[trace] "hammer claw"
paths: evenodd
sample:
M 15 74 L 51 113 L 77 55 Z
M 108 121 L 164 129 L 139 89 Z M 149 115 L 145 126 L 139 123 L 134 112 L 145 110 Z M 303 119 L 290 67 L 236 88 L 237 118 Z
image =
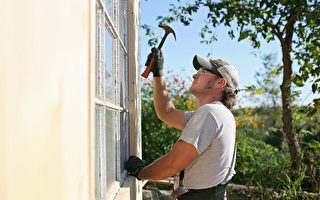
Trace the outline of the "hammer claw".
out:
M 161 24 L 157 25 L 165 30 L 165 34 L 162 39 L 158 47 L 158 49 L 161 49 L 163 44 L 166 39 L 168 35 L 168 34 L 172 33 L 174 35 L 175 41 L 176 39 L 176 35 L 174 31 L 170 26 L 164 25 L 160 23 Z M 151 71 L 151 67 L 154 59 L 154 55 L 152 55 L 152 58 L 149 64 L 145 70 L 141 75 L 142 76 L 146 79 Z

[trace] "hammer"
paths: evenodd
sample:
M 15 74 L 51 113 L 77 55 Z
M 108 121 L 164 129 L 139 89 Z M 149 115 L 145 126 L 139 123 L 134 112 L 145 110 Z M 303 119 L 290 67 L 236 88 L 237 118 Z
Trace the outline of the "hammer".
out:
M 158 47 L 158 49 L 161 49 L 168 35 L 168 34 L 172 33 L 174 36 L 174 37 L 176 41 L 176 36 L 174 31 L 170 26 L 164 25 L 160 23 L 161 24 L 157 25 L 165 30 L 165 34 L 162 39 Z M 154 60 L 154 54 L 152 54 L 152 56 L 151 60 L 149 64 L 145 70 L 141 75 L 142 77 L 146 78 L 148 77 L 150 72 L 151 72 L 151 67 Z

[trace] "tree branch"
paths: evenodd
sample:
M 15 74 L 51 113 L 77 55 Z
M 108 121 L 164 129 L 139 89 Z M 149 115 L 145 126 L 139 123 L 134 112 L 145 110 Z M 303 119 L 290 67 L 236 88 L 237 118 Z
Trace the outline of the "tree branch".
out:
M 282 34 L 284 33 L 280 32 L 280 30 L 278 26 L 278 22 L 277 25 L 274 25 L 269 22 L 265 19 L 263 19 L 263 22 L 266 24 L 271 27 L 271 31 L 277 36 L 281 43 L 285 42 L 284 41 L 282 37 L 284 35 Z
M 291 46 L 293 34 L 294 29 L 294 25 L 297 19 L 301 12 L 301 9 L 299 9 L 303 6 L 299 6 L 295 9 L 291 10 L 290 15 L 288 18 L 287 23 L 282 31 L 286 33 L 285 39 L 285 43 L 290 45 Z

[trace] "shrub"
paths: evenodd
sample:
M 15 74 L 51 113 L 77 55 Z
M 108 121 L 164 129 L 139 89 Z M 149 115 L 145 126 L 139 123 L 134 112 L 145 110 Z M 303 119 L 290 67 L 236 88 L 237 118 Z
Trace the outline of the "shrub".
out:
M 238 184 L 249 185 L 261 185 L 264 187 L 270 187 L 277 188 L 279 184 L 275 177 L 284 169 L 290 165 L 290 158 L 288 154 L 281 153 L 278 149 L 272 146 L 267 144 L 263 141 L 257 140 L 247 136 L 245 132 L 237 132 L 237 153 L 236 170 L 236 174 L 231 181 Z

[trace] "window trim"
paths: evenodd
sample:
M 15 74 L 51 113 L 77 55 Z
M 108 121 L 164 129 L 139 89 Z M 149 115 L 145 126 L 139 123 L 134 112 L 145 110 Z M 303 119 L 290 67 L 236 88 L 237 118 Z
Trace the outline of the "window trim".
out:
M 130 133 L 129 129 L 130 125 L 130 115 L 126 115 L 124 126 L 127 126 L 122 130 L 120 121 L 122 113 L 128 113 L 130 98 L 130 92 L 124 92 L 123 98 L 120 100 L 121 82 L 126 84 L 125 88 L 129 89 L 129 66 L 128 50 L 124 43 L 128 44 L 128 38 L 129 36 L 128 29 L 124 29 L 126 36 L 123 41 L 118 31 L 119 10 L 118 11 L 121 0 L 113 0 L 112 5 L 114 17 L 113 22 L 102 1 L 103 0 L 95 0 L 96 25 L 95 29 L 97 30 L 95 34 L 96 42 L 95 41 L 96 56 L 95 61 L 96 76 L 100 78 L 94 81 L 94 85 L 99 85 L 95 88 L 96 94 L 93 95 L 94 99 L 94 110 L 99 110 L 101 116 L 97 117 L 94 113 L 94 120 L 100 127 L 95 131 L 96 139 L 96 152 L 95 161 L 96 165 L 95 170 L 96 177 L 95 181 L 96 185 L 96 190 L 95 194 L 97 199 L 113 199 L 120 187 L 124 182 L 127 177 L 127 173 L 121 169 L 121 155 L 123 156 L 119 141 L 121 136 L 122 136 L 121 131 L 124 131 L 128 135 L 126 144 L 127 144 L 124 155 L 126 156 L 130 151 Z M 107 188 L 107 175 L 104 169 L 106 169 L 106 129 L 106 117 L 102 116 L 106 109 L 113 111 L 114 115 L 113 125 L 114 127 L 114 134 L 115 168 L 115 180 Z M 112 103 L 105 98 L 105 59 L 105 42 L 106 36 L 105 34 L 110 34 L 112 41 L 112 80 L 115 91 Z M 129 12 L 124 20 L 127 23 L 129 23 Z M 125 7 L 128 13 L 129 2 Z M 121 77 L 121 70 L 123 70 L 124 77 Z M 119 66 L 124 67 L 124 69 L 120 69 Z M 123 27 L 127 28 L 128 24 Z
M 124 107 L 122 107 L 118 105 L 112 103 L 106 102 L 108 101 L 103 101 L 98 98 L 95 98 L 95 105 L 103 106 L 109 109 L 110 110 L 124 112 L 128 112 L 128 110 Z
M 105 190 L 106 196 L 106 200 L 113 200 L 115 196 L 116 196 L 118 191 L 119 191 L 120 185 L 119 181 L 116 181 L 112 183 L 109 188 Z M 109 194 L 111 195 L 106 195 Z
M 107 27 L 114 39 L 117 39 L 120 43 L 121 46 L 125 53 L 126 56 L 128 53 L 127 49 L 124 44 L 121 37 L 120 36 L 118 32 L 116 27 L 113 25 L 114 23 L 111 19 L 111 18 L 105 7 L 104 2 L 103 4 L 102 0 L 96 0 L 97 2 L 97 7 L 101 7 L 105 16 L 105 26 Z M 116 2 L 118 6 L 119 2 L 114 0 L 113 2 Z
M 125 89 L 127 98 L 125 104 L 120 104 L 108 102 L 106 105 L 100 105 L 114 111 L 122 113 L 126 116 L 125 134 L 127 138 L 125 142 L 125 146 L 129 145 L 125 154 L 141 156 L 141 130 L 140 79 L 140 22 L 140 0 L 115 0 L 120 6 L 116 12 L 122 12 L 121 3 L 126 3 L 126 7 L 127 13 L 120 13 L 119 18 L 124 24 L 119 23 L 119 32 L 115 23 L 114 26 L 104 25 L 118 46 L 126 56 L 126 61 L 125 65 L 127 70 L 125 80 L 127 84 Z M 90 57 L 90 73 L 89 77 L 90 83 L 90 114 L 89 118 L 90 122 L 90 181 L 90 199 L 95 200 L 101 199 L 97 194 L 97 190 L 99 186 L 97 180 L 97 165 L 96 161 L 98 150 L 96 141 L 97 137 L 95 127 L 96 118 L 95 114 L 95 110 L 97 106 L 96 101 L 99 103 L 101 99 L 97 98 L 95 73 L 98 73 L 96 69 L 97 64 L 96 57 L 98 53 L 96 43 L 97 31 L 97 8 L 103 9 L 104 5 L 104 0 L 95 0 L 90 2 L 90 31 L 89 35 L 90 39 L 89 43 L 90 47 L 89 53 Z M 101 190 L 104 196 L 103 200 L 106 200 L 110 195 L 114 196 L 114 200 L 120 200 L 125 198 L 142 199 L 142 183 L 131 176 L 127 176 L 126 171 L 116 177 L 121 177 L 120 184 L 114 192 L 105 188 Z M 111 20 L 111 14 L 102 12 L 102 16 Z M 120 105 L 124 105 L 122 111 L 118 110 Z M 113 183 L 117 185 L 114 181 L 110 186 L 112 185 L 109 189 L 113 187 Z M 120 33 L 122 37 L 117 37 Z M 114 5 L 115 9 L 118 6 Z

